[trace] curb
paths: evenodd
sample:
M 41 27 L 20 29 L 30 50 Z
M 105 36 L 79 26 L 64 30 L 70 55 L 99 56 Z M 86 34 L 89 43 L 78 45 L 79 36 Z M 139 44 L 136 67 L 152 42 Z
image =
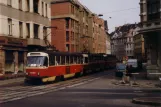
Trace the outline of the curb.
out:
M 161 97 L 146 97 L 142 98 L 134 98 L 132 101 L 133 103 L 138 104 L 150 105 L 161 106 Z

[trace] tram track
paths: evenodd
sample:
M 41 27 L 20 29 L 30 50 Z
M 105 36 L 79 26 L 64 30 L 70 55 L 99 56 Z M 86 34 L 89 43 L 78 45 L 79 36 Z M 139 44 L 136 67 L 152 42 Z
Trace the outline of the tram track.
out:
M 23 86 L 18 86 L 1 88 L 0 95 L 1 96 L 0 99 L 0 103 L 4 103 L 7 102 L 21 99 L 34 96 L 39 95 L 40 95 L 56 91 L 61 90 L 68 88 L 74 87 L 80 85 L 96 80 L 102 77 L 100 74 L 101 73 L 98 73 L 90 75 L 77 78 L 71 79 L 64 81 L 59 82 L 51 84 L 42 85 L 38 86 L 29 86 L 21 85 Z M 4 93 L 1 93 L 2 92 Z

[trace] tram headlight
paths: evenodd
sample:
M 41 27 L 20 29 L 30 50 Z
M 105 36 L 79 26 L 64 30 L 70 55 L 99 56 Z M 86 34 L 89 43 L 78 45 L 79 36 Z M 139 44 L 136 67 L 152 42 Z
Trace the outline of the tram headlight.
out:
M 38 77 L 40 75 L 39 71 L 38 73 Z
M 26 72 L 26 75 L 28 75 L 28 72 Z

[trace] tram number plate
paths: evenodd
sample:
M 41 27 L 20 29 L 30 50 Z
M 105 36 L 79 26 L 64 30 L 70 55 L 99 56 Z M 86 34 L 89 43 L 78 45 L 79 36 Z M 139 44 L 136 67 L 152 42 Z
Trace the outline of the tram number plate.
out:
M 66 66 L 66 74 L 70 74 L 70 66 Z

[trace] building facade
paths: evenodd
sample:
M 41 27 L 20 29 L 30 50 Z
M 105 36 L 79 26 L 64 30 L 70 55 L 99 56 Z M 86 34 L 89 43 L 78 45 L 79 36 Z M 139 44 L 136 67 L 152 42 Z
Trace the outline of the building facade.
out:
M 91 12 L 88 8 L 84 6 L 77 0 L 53 0 L 51 3 L 51 19 L 52 26 L 54 26 L 58 29 L 52 29 L 52 45 L 54 45 L 59 51 L 68 52 L 86 52 L 97 53 L 101 53 L 105 52 L 105 48 L 106 44 L 105 39 L 104 20 L 100 18 L 96 15 Z M 60 8 L 61 6 L 61 10 L 60 12 Z
M 134 34 L 134 54 L 135 58 L 136 58 L 142 61 L 143 62 L 147 61 L 146 60 L 146 58 L 145 51 L 146 53 L 145 48 L 144 39 L 143 35 L 138 33 L 138 31 L 141 29 L 138 27 L 134 30 L 136 30 Z
M 116 55 L 119 60 L 123 60 L 123 57 L 127 57 L 132 58 L 134 57 L 134 39 L 133 41 L 134 34 L 137 24 L 125 24 L 125 25 L 118 27 L 116 27 L 115 31 L 111 33 L 111 51 L 113 55 Z
M 0 74 L 4 74 L 8 72 L 12 72 L 16 73 L 19 71 L 23 72 L 25 69 L 26 61 L 26 57 L 27 51 L 33 51 L 33 50 L 46 47 L 46 43 L 44 41 L 44 37 L 47 37 L 50 42 L 50 35 L 46 36 L 51 30 L 46 27 L 51 26 L 50 15 L 50 4 L 45 2 L 45 0 L 0 0 Z
M 161 1 L 159 0 L 140 0 L 140 13 L 141 25 L 142 25 L 140 30 L 139 33 L 144 35 L 145 47 L 147 50 L 147 67 L 148 77 L 150 78 L 157 77 L 160 75 L 158 74 L 157 73 L 161 72 L 161 19 L 161 14 L 160 10 L 161 6 Z M 149 73 L 156 73 L 156 74 L 157 75 L 152 75 Z

